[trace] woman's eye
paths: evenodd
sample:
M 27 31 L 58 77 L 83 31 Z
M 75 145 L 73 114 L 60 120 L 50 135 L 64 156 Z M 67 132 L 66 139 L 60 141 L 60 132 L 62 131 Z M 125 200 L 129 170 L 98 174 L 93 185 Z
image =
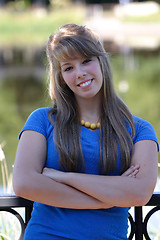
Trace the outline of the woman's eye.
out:
M 91 61 L 91 59 L 87 59 L 83 61 L 83 64 L 85 64 Z
M 64 69 L 65 73 L 67 71 L 69 71 L 73 68 L 71 67 L 66 67 L 68 68 Z

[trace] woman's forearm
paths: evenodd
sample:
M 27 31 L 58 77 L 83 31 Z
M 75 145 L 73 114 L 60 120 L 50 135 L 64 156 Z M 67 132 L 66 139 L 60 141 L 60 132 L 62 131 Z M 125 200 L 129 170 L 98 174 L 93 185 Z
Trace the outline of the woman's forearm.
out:
M 83 174 L 69 173 L 65 173 L 62 182 L 79 190 L 107 204 L 112 204 L 115 206 L 124 207 L 128 207 L 137 205 L 141 205 L 141 191 L 140 193 L 141 186 L 141 182 L 140 180 L 136 178 L 132 178 L 121 176 L 103 176 L 91 175 Z
M 136 177 L 128 177 L 131 175 L 113 176 L 102 176 L 86 174 L 74 173 L 66 173 L 60 174 L 53 171 L 53 176 L 55 180 L 73 187 L 80 191 L 85 193 L 102 202 L 110 205 L 111 204 L 115 206 L 123 207 L 138 206 L 146 204 L 149 200 L 154 190 L 157 178 L 157 169 L 158 157 L 157 146 L 155 142 L 149 140 L 145 140 L 139 142 L 135 144 L 134 150 L 132 158 L 132 163 L 134 166 L 139 165 L 140 169 Z
M 16 194 L 17 195 L 21 197 L 26 198 L 30 200 L 53 206 L 65 208 L 82 209 L 92 209 L 109 208 L 113 206 L 110 204 L 105 204 L 100 201 L 73 187 L 62 183 L 57 182 L 41 174 L 37 173 L 35 173 L 31 174 L 23 175 L 23 184 L 22 181 L 20 183 L 16 182 L 14 187 Z M 19 175 L 19 180 L 21 177 L 19 173 Z
M 139 179 L 136 179 L 136 175 L 138 174 L 139 170 L 139 164 L 134 167 L 129 168 L 122 176 L 100 176 L 87 174 L 73 173 L 63 172 L 52 169 L 44 168 L 43 174 L 63 184 L 66 184 L 96 199 L 105 204 L 109 205 L 124 207 L 136 205 L 141 205 L 141 201 L 143 200 L 141 192 L 143 181 Z M 144 193 L 145 195 L 145 190 Z
M 122 207 L 135 205 L 133 194 L 135 190 L 135 189 L 132 188 L 137 188 L 137 179 L 124 176 L 103 176 L 86 174 L 67 172 L 61 172 L 50 169 L 49 172 L 51 172 L 47 175 L 51 178 L 55 179 L 56 181 L 61 183 L 72 187 L 96 199 L 105 204 Z M 53 175 L 52 173 L 53 170 Z
M 111 206 L 109 205 L 105 205 L 100 201 L 78 190 L 71 186 L 57 182 L 42 174 L 42 169 L 44 168 L 46 157 L 47 151 L 47 147 L 46 138 L 41 134 L 37 132 L 33 131 L 23 131 L 17 150 L 13 172 L 13 187 L 15 192 L 18 196 L 49 205 L 53 206 L 66 208 L 85 209 L 93 209 L 106 208 Z
M 85 174 L 73 173 L 67 173 L 53 169 L 49 168 L 44 168 L 43 172 L 43 176 L 44 175 L 62 184 L 67 185 L 90 196 L 105 204 L 108 208 L 109 207 L 113 206 L 113 202 L 112 200 L 110 201 L 108 197 L 106 202 L 106 196 L 107 192 L 108 192 L 109 195 L 109 185 L 108 187 L 108 191 L 104 191 L 106 188 L 105 184 L 106 180 L 106 176 L 89 175 Z M 123 177 L 130 177 L 135 178 L 137 174 L 139 171 L 139 165 L 134 166 L 131 166 L 127 171 L 122 174 Z

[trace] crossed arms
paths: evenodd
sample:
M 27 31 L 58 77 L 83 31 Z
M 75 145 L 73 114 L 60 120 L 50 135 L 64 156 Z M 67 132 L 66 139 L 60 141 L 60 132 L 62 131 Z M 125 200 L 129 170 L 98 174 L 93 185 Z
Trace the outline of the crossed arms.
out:
M 40 133 L 32 131 L 24 131 L 18 145 L 13 174 L 13 185 L 15 193 L 19 196 L 35 201 L 54 206 L 67 208 L 84 209 L 90 209 L 109 208 L 115 206 L 123 207 L 138 206 L 146 204 L 149 200 L 153 192 L 156 183 L 158 159 L 157 145 L 154 141 L 148 140 L 140 141 L 135 144 L 132 159 L 132 167 L 121 176 L 101 176 L 85 174 L 73 173 L 71 172 L 67 173 L 51 169 L 44 168 L 47 149 L 45 137 Z

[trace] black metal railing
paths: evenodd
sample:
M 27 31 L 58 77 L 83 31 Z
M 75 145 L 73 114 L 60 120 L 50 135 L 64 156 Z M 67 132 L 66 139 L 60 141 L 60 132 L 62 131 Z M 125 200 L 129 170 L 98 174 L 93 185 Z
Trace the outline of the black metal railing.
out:
M 145 206 L 141 207 L 134 207 L 134 212 L 133 217 L 130 213 L 129 215 L 129 219 L 131 228 L 128 239 L 131 240 L 135 237 L 135 240 L 143 240 L 144 235 L 146 240 L 151 240 L 148 233 L 147 228 L 148 222 L 151 216 L 156 212 L 160 210 L 160 193 L 154 193 L 151 198 L 149 202 Z M 31 216 L 31 214 L 33 206 L 33 202 L 13 195 L 9 196 L 0 196 L 0 211 L 10 212 L 12 214 L 18 219 L 21 226 L 21 231 L 19 239 L 15 239 L 18 240 L 23 240 L 24 231 L 27 224 Z M 143 210 L 146 206 L 150 206 L 154 207 L 152 209 L 148 211 L 147 215 L 146 215 L 143 220 Z M 18 213 L 17 209 L 14 208 L 24 208 L 24 218 Z
M 149 235 L 148 231 L 147 230 L 148 222 L 151 216 L 156 212 L 160 210 L 160 193 L 154 193 L 151 198 L 149 202 L 146 205 L 146 206 L 140 207 L 134 207 L 134 219 L 133 221 L 133 216 L 130 215 L 129 218 L 131 225 L 131 230 L 129 238 L 129 240 L 132 240 L 133 238 L 133 236 L 135 236 L 135 240 L 141 240 L 145 239 L 142 237 L 144 236 L 146 240 L 152 240 Z M 152 209 L 148 211 L 147 215 L 144 218 L 143 215 L 143 209 L 147 206 L 148 206 L 154 207 Z
M 14 195 L 9 195 L 5 196 L 0 196 L 0 211 L 8 212 L 12 214 L 17 218 L 19 222 L 21 227 L 21 231 L 20 234 L 19 239 L 14 239 L 17 240 L 23 240 L 24 233 L 25 227 L 26 227 L 29 220 L 30 219 L 33 206 L 33 202 L 26 199 L 21 198 Z M 17 210 L 17 209 L 15 211 L 15 208 L 22 208 L 24 209 L 24 220 L 23 218 Z

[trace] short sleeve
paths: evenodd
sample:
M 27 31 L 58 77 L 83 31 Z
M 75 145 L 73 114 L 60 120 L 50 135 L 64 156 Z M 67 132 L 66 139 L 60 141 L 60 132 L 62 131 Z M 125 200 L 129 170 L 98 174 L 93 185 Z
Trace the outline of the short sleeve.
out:
M 38 132 L 42 134 L 46 137 L 47 137 L 47 124 L 49 123 L 47 114 L 50 109 L 48 108 L 41 108 L 37 109 L 31 113 L 26 122 L 24 126 L 19 135 L 19 140 L 23 131 L 30 130 Z
M 159 145 L 155 131 L 153 127 L 149 122 L 145 120 L 134 116 L 135 128 L 135 135 L 133 141 L 134 144 L 139 141 L 144 140 L 152 140 L 156 142 L 157 144 L 158 152 L 159 150 Z

